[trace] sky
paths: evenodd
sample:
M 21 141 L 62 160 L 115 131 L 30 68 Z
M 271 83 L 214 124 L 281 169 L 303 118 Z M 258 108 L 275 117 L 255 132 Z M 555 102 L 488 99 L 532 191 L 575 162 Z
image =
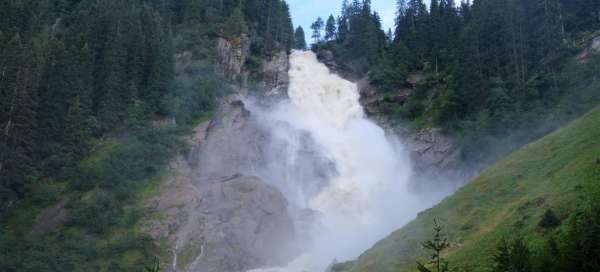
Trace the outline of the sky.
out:
M 342 0 L 289 0 L 285 1 L 290 5 L 290 9 L 295 28 L 301 24 L 306 34 L 308 43 L 312 43 L 310 26 L 319 16 L 325 20 L 332 14 L 337 18 L 340 13 Z M 396 10 L 396 0 L 372 0 L 372 9 L 378 12 L 382 20 L 382 25 L 385 31 L 394 28 L 394 21 Z

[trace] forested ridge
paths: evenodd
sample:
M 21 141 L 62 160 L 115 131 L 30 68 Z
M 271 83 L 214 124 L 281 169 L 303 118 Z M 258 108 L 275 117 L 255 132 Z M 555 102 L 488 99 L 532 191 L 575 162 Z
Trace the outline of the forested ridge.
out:
M 280 0 L 175 0 L 153 1 L 133 0 L 7 0 L 0 3 L 0 219 L 0 271 L 140 271 L 152 263 L 154 256 L 162 254 L 154 241 L 139 232 L 136 227 L 143 210 L 140 200 L 160 182 L 165 163 L 186 147 L 181 139 L 197 121 L 210 115 L 219 97 L 225 95 L 229 87 L 225 76 L 215 71 L 215 43 L 219 37 L 235 44 L 245 39 L 249 40 L 252 59 L 258 62 L 277 51 L 290 49 L 293 44 L 293 28 L 287 4 Z M 175 72 L 175 56 L 183 52 L 192 52 L 195 66 L 182 73 Z M 58 212 L 49 216 L 58 218 L 55 224 L 51 218 L 36 228 L 40 215 L 51 204 Z
M 315 43 L 312 48 L 323 57 L 330 50 L 341 69 L 360 76 L 368 75 L 371 83 L 378 91 L 377 107 L 379 112 L 392 121 L 420 129 L 440 127 L 463 143 L 463 156 L 469 160 L 479 160 L 501 156 L 505 152 L 541 136 L 585 112 L 600 102 L 600 94 L 598 82 L 598 57 L 581 54 L 592 38 L 597 37 L 600 26 L 600 2 L 593 0 L 541 0 L 529 1 L 481 0 L 457 2 L 450 0 L 433 0 L 428 7 L 423 0 L 397 1 L 396 28 L 383 33 L 378 14 L 372 11 L 370 1 L 343 1 L 341 14 L 334 21 L 332 16 L 325 27 L 317 21 L 313 26 Z M 320 33 L 324 30 L 326 34 L 324 39 Z

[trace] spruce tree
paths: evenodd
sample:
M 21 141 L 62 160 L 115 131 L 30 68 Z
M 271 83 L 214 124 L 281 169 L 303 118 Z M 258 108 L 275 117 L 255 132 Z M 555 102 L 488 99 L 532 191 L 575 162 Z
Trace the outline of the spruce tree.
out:
M 25 185 L 33 178 L 35 171 L 35 156 L 34 152 L 37 122 L 37 108 L 36 81 L 37 70 L 34 62 L 33 50 L 29 45 L 23 42 L 21 37 L 18 33 L 7 45 L 8 55 L 12 60 L 8 67 L 4 67 L 4 75 L 6 83 L 2 82 L 5 96 L 3 105 L 0 127 L 0 141 L 5 148 L 6 153 L 2 157 L 3 161 L 0 162 L 0 184 L 5 188 L 12 190 L 21 198 L 25 197 Z
M 530 256 L 530 252 L 525 242 L 522 238 L 517 238 L 511 242 L 509 242 L 503 238 L 497 248 L 497 251 L 493 258 L 494 262 L 493 269 L 494 272 L 528 272 L 532 271 Z
M 91 134 L 87 117 L 86 116 L 84 106 L 79 96 L 77 96 L 69 102 L 70 103 L 67 115 L 65 119 L 65 137 L 63 147 L 64 156 L 66 157 L 66 164 L 69 168 L 75 166 L 78 160 L 81 159 L 88 149 L 88 144 Z
M 326 23 L 325 32 L 325 40 L 329 41 L 330 40 L 335 39 L 337 35 L 336 25 L 335 18 L 334 19 L 333 15 L 330 15 Z
M 315 43 L 317 43 L 321 41 L 321 32 L 323 28 L 324 23 L 321 17 L 318 17 L 316 21 L 311 25 L 311 29 L 313 30 L 312 37 L 314 39 Z
M 242 12 L 241 5 L 238 5 L 234 10 L 231 16 L 226 20 L 224 30 L 226 35 L 231 36 L 236 36 L 238 37 L 245 33 L 248 33 L 248 29 L 247 24 L 245 20 L 244 15 Z
M 300 26 L 299 25 L 295 32 L 294 39 L 295 45 L 294 43 L 294 48 L 300 50 L 304 50 L 308 47 L 307 46 L 305 38 L 305 33 L 302 27 Z
M 432 251 L 430 258 L 430 263 L 434 268 L 436 270 L 431 270 L 427 268 L 423 263 L 417 262 L 417 269 L 421 272 L 449 272 L 450 270 L 447 262 L 441 257 L 441 253 L 450 246 L 447 238 L 442 235 L 443 227 L 439 224 L 437 220 L 434 220 L 434 228 L 433 226 L 434 235 L 433 239 L 425 242 L 422 244 L 424 248 Z

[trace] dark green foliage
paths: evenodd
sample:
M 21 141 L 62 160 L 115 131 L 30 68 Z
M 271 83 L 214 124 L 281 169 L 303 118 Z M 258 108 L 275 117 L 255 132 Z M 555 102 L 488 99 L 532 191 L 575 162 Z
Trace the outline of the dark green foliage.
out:
M 146 268 L 146 272 L 160 272 L 160 263 L 158 257 L 155 257 L 155 259 L 152 265 L 153 266 L 147 266 Z
M 89 235 L 76 229 L 70 229 L 60 232 L 54 232 L 42 237 L 34 237 L 16 238 L 12 232 L 0 232 L 0 250 L 4 253 L 0 255 L 0 263 L 5 272 L 70 271 L 143 271 L 147 262 L 139 260 L 131 263 L 124 261 L 123 255 L 132 252 L 139 252 L 143 260 L 153 260 L 152 252 L 156 250 L 150 238 L 146 236 L 125 233 L 105 243 L 89 239 Z
M 84 161 L 79 172 L 81 176 L 75 179 L 73 183 L 74 187 L 80 190 L 86 190 L 94 188 L 102 188 L 115 192 L 118 199 L 126 199 L 130 197 L 131 190 L 137 183 L 142 182 L 147 178 L 158 173 L 166 161 L 170 158 L 180 149 L 182 145 L 169 129 L 163 129 L 149 128 L 141 131 L 133 137 L 131 137 L 124 143 L 109 147 L 103 150 L 101 154 L 94 155 L 94 160 L 88 161 Z
M 0 104 L 0 139 L 5 153 L 0 158 L 0 186 L 13 191 L 21 198 L 25 195 L 24 187 L 34 174 L 36 129 L 37 125 L 37 97 L 36 93 L 38 72 L 32 48 L 24 42 L 22 37 L 17 33 L 8 41 L 3 51 L 2 68 L 0 86 L 0 93 L 2 98 Z
M 226 35 L 233 36 L 240 36 L 243 34 L 248 33 L 248 28 L 244 16 L 242 12 L 241 6 L 239 6 L 234 9 L 232 14 L 231 15 L 227 20 L 225 23 L 225 28 L 224 30 Z
M 545 229 L 549 228 L 553 228 L 559 226 L 560 224 L 560 220 L 559 220 L 551 209 L 548 209 L 544 214 L 541 219 L 538 225 L 540 227 Z
M 493 259 L 495 264 L 493 268 L 493 272 L 528 272 L 532 271 L 531 266 L 530 253 L 528 248 L 525 242 L 522 238 L 518 238 L 513 241 L 509 242 L 503 239 L 497 249 L 497 253 L 495 254 Z
M 314 47 L 315 51 L 329 50 L 333 52 L 338 64 L 347 70 L 361 76 L 368 72 L 369 78 L 382 97 L 397 97 L 399 92 L 409 96 L 402 99 L 384 99 L 378 106 L 382 112 L 398 122 L 410 121 L 417 128 L 441 127 L 464 143 L 462 149 L 464 158 L 486 164 L 518 146 L 536 139 L 588 110 L 600 101 L 597 78 L 599 74 L 590 70 L 598 65 L 598 57 L 590 57 L 584 62 L 575 62 L 576 55 L 584 48 L 573 46 L 584 38 L 586 47 L 595 34 L 587 35 L 600 28 L 597 10 L 599 5 L 596 1 L 536 0 L 532 1 L 478 0 L 459 4 L 450 0 L 433 0 L 429 6 L 422 0 L 399 0 L 393 40 L 384 35 L 376 13 L 370 12 L 370 1 L 343 1 L 342 10 L 338 20 L 337 41 L 321 43 Z M 407 82 L 410 75 L 424 78 L 416 86 Z
M 293 28 L 288 5 L 283 0 L 168 0 L 164 1 L 124 0 L 8 0 L 0 2 L 0 221 L 0 271 L 142 271 L 157 252 L 152 240 L 137 233 L 136 225 L 142 212 L 139 203 L 140 192 L 149 189 L 168 161 L 182 149 L 181 135 L 188 126 L 209 115 L 219 98 L 229 92 L 224 78 L 215 74 L 214 46 L 217 36 L 233 41 L 250 40 L 255 71 L 264 57 L 277 51 L 289 50 L 294 43 Z M 39 213 L 60 200 L 65 202 L 65 221 L 54 229 L 38 236 L 30 233 L 31 225 Z M 191 64 L 176 73 L 174 57 L 183 53 L 192 53 Z
M 600 270 L 600 249 L 598 246 L 600 242 L 600 192 L 598 184 L 591 184 L 586 189 L 589 193 L 586 194 L 584 203 L 570 221 L 569 225 L 565 233 L 557 238 L 558 244 L 558 250 L 560 258 L 551 258 L 546 263 L 552 263 L 563 271 L 573 271 L 590 272 Z
M 518 238 L 510 243 L 503 239 L 498 247 L 497 252 L 494 256 L 494 271 L 502 272 L 509 271 L 533 271 L 545 272 L 574 271 L 591 272 L 600 270 L 600 250 L 597 246 L 600 242 L 600 206 L 597 202 L 600 196 L 597 192 L 597 185 L 592 185 L 587 188 L 583 204 L 574 215 L 569 218 L 568 226 L 559 232 L 552 235 L 545 242 L 545 246 L 533 255 L 524 238 Z M 549 209 L 545 214 L 543 221 L 549 221 L 545 224 L 551 223 L 556 224 L 560 223 Z
M 359 74 L 364 74 L 373 66 L 377 64 L 382 58 L 386 44 L 386 36 L 381 27 L 381 20 L 378 14 L 371 10 L 371 3 L 368 1 L 353 1 L 350 5 L 347 1 L 343 1 L 341 15 L 337 18 L 337 28 L 334 16 L 329 17 L 326 24 L 321 20 L 321 28 L 325 25 L 325 38 L 322 42 L 320 33 L 314 32 L 313 37 L 317 43 L 313 49 L 317 51 L 322 50 L 329 50 L 333 52 L 337 62 L 351 72 Z M 317 25 L 313 24 L 313 31 Z
M 182 112 L 198 115 L 210 111 L 220 87 L 215 76 L 208 75 L 206 80 L 198 80 L 184 91 L 176 89 L 174 69 L 175 49 L 172 34 L 175 30 L 197 48 L 211 47 L 195 44 L 196 38 L 181 33 L 192 33 L 212 42 L 214 35 L 225 35 L 232 38 L 244 35 L 252 36 L 254 55 L 263 56 L 276 50 L 291 49 L 294 39 L 288 4 L 281 0 L 245 1 L 174 0 L 158 3 L 143 1 L 106 0 L 68 1 L 33 0 L 17 1 L 3 1 L 0 23 L 0 93 L 2 98 L 0 102 L 0 142 L 4 152 L 0 162 L 1 187 L 15 193 L 21 198 L 25 197 L 25 185 L 38 174 L 53 178 L 62 179 L 72 175 L 77 161 L 91 148 L 89 144 L 93 138 L 145 126 L 149 120 L 164 117 L 174 112 L 173 104 L 186 99 L 192 105 L 175 113 L 187 123 L 192 115 L 183 117 Z M 211 60 L 212 54 L 194 52 L 196 58 Z
M 336 38 L 337 33 L 336 22 L 335 18 L 331 14 L 327 20 L 325 28 L 325 40 L 328 41 Z
M 305 33 L 302 27 L 301 26 L 297 26 L 299 27 L 295 30 L 294 39 L 294 49 L 304 50 L 307 48 L 307 44 L 305 38 Z

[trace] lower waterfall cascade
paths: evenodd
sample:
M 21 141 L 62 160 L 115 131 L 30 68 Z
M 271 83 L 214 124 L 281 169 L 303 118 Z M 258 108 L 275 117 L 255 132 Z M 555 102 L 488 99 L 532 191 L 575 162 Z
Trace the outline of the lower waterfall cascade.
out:
M 289 99 L 282 102 L 271 110 L 260 114 L 265 123 L 278 124 L 270 128 L 279 139 L 288 142 L 288 146 L 298 146 L 298 136 L 290 136 L 289 129 L 309 135 L 321 156 L 330 161 L 335 172 L 326 184 L 309 193 L 302 183 L 306 181 L 291 175 L 285 183 L 278 186 L 284 193 L 292 205 L 317 212 L 320 216 L 317 224 L 308 230 L 308 242 L 302 245 L 302 254 L 284 267 L 256 269 L 251 272 L 278 272 L 325 271 L 332 262 L 352 259 L 381 239 L 413 218 L 424 206 L 421 200 L 409 192 L 408 185 L 411 178 L 411 166 L 408 153 L 397 138 L 387 135 L 383 129 L 367 118 L 360 103 L 357 85 L 330 72 L 326 66 L 318 61 L 316 55 L 309 51 L 293 51 L 290 57 L 290 84 L 288 92 Z M 293 161 L 296 151 L 293 147 L 286 159 Z

